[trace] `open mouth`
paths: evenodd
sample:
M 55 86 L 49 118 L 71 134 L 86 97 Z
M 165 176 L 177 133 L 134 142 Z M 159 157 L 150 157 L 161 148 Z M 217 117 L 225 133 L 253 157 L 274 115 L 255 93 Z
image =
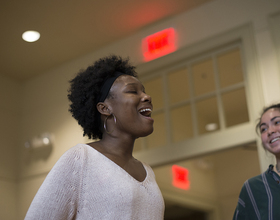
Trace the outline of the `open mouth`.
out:
M 277 137 L 273 139 L 270 141 L 271 144 L 277 141 L 278 140 L 280 140 L 280 137 Z
M 150 109 L 152 108 L 146 108 L 142 109 L 139 111 L 141 115 L 145 116 L 146 117 L 151 117 L 152 110 Z

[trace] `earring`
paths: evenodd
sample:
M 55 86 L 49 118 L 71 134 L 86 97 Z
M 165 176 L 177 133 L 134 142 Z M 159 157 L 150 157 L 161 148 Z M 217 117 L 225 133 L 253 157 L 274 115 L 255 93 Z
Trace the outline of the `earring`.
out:
M 107 123 L 107 119 L 112 115 L 113 116 L 115 125 L 116 125 L 116 118 L 114 114 L 112 112 L 112 114 L 106 117 L 104 121 L 104 128 L 107 134 L 111 134 L 114 130 L 114 129 L 110 132 L 108 132 L 106 124 Z

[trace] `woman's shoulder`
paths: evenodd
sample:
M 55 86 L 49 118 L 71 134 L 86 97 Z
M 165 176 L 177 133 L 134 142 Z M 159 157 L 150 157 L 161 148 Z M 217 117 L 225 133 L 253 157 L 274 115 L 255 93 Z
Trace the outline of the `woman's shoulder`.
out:
M 68 149 L 65 153 L 74 152 L 81 152 L 86 151 L 89 146 L 87 144 L 79 143 L 74 146 Z
M 71 161 L 69 160 L 73 161 L 71 162 L 78 161 L 81 159 L 83 160 L 88 154 L 89 149 L 91 147 L 85 144 L 80 143 L 72 147 L 63 153 L 64 154 L 60 157 L 59 161 Z
M 262 173 L 253 177 L 252 177 L 247 180 L 249 183 L 261 183 L 265 180 L 262 179 L 266 178 L 269 174 L 271 174 L 273 167 L 273 165 L 269 165 L 268 169 Z
M 252 177 L 247 180 L 249 183 L 253 183 L 257 182 L 262 181 L 262 174 L 259 174 L 259 175 Z
M 92 148 L 92 147 L 86 144 L 80 143 L 77 144 L 66 151 L 64 154 L 84 154 L 84 153 L 89 151 L 94 148 Z
M 268 170 L 260 174 L 250 178 L 246 180 L 243 186 L 243 188 L 246 188 L 246 192 L 248 190 L 258 190 L 265 189 L 266 185 L 271 183 L 269 169 Z

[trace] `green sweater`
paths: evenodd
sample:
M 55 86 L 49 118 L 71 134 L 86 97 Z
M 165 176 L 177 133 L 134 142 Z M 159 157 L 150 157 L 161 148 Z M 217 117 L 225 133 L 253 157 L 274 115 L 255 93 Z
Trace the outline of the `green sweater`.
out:
M 240 193 L 237 206 L 232 220 L 280 220 L 280 178 L 273 170 L 273 165 L 270 165 L 267 171 L 246 181 L 243 186 Z

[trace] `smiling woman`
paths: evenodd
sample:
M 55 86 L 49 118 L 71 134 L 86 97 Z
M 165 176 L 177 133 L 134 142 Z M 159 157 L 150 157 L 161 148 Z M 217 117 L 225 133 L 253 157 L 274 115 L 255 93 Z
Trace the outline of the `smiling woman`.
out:
M 276 159 L 276 165 L 270 165 L 267 171 L 258 176 L 254 177 L 250 179 L 245 182 L 242 189 L 240 193 L 238 203 L 234 215 L 233 220 L 258 219 L 267 219 L 271 220 L 276 219 L 280 219 L 280 211 L 279 207 L 280 201 L 280 154 L 280 103 L 278 104 L 272 105 L 264 109 L 259 122 L 256 127 L 259 131 L 261 135 L 261 139 L 264 149 L 268 151 L 274 155 Z
M 71 85 L 68 96 L 70 103 L 70 112 L 82 127 L 85 135 L 90 138 L 99 140 L 86 144 L 78 144 L 66 152 L 58 161 L 48 175 L 36 195 L 26 215 L 26 220 L 33 219 L 116 219 L 163 220 L 164 204 L 161 193 L 155 180 L 155 176 L 150 166 L 135 159 L 132 155 L 135 139 L 149 135 L 153 132 L 152 106 L 151 97 L 146 93 L 142 83 L 138 80 L 135 68 L 129 64 L 129 60 L 114 56 L 109 56 L 99 60 L 85 70 L 81 70 L 75 78 L 70 81 Z

